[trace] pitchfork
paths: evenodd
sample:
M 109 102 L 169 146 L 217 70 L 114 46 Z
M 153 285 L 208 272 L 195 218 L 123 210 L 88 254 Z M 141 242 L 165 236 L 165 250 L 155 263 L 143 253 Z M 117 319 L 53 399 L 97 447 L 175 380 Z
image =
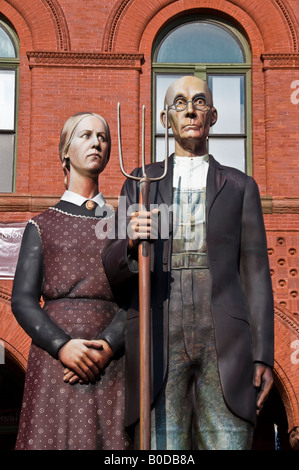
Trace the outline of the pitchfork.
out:
M 139 386 L 140 394 L 140 450 L 150 450 L 151 434 L 151 423 L 150 410 L 151 406 L 150 393 L 150 263 L 150 242 L 147 240 L 143 240 L 139 243 L 138 250 L 139 274 L 139 305 L 140 367 L 140 382 Z M 154 178 L 148 178 L 146 174 L 145 163 L 145 105 L 142 109 L 142 176 L 138 177 L 127 174 L 124 169 L 123 160 L 121 137 L 120 103 L 118 103 L 118 139 L 120 166 L 121 170 L 125 177 L 135 180 L 140 182 L 140 188 L 139 205 L 145 208 L 146 211 L 150 211 L 149 202 L 150 182 L 155 181 L 159 181 L 165 178 L 168 170 L 168 157 L 169 147 L 168 124 L 168 106 L 166 106 L 165 147 L 165 161 L 164 172 L 160 177 Z

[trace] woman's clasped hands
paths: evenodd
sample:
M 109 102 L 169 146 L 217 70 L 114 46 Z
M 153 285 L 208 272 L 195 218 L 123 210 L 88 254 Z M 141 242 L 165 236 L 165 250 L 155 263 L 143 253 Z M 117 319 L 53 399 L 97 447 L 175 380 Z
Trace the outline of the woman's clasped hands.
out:
M 106 341 L 98 340 L 70 339 L 60 350 L 58 354 L 59 359 L 64 366 L 64 382 L 68 383 L 72 385 L 79 382 L 80 384 L 95 383 L 98 378 L 99 380 L 103 370 L 114 354 Z

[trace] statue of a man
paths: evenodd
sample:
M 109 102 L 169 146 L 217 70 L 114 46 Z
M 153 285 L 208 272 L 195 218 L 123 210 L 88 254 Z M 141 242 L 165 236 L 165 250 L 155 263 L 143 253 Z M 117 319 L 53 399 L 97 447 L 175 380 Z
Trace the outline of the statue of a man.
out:
M 250 449 L 256 418 L 272 386 L 274 309 L 264 224 L 258 188 L 253 178 L 236 169 L 220 165 L 207 150 L 207 139 L 210 128 L 217 122 L 217 113 L 207 83 L 193 76 L 187 76 L 174 81 L 167 91 L 165 101 L 169 106 L 169 121 L 175 140 L 175 153 L 169 157 L 169 170 L 165 179 L 151 184 L 150 203 L 174 208 L 167 238 L 160 237 L 151 244 L 152 256 L 151 290 L 152 334 L 152 449 L 190 450 L 195 449 Z M 103 260 L 108 278 L 117 291 L 124 290 L 129 297 L 127 301 L 126 368 L 126 418 L 128 426 L 138 425 L 139 415 L 138 401 L 139 397 L 138 266 L 136 249 L 141 239 L 148 238 L 156 223 L 150 212 L 139 212 L 128 219 L 130 238 L 109 240 L 103 254 Z M 122 194 L 127 200 L 127 206 L 138 203 L 138 184 L 129 178 L 123 186 Z M 149 178 L 160 176 L 164 162 L 147 165 L 146 173 Z M 164 126 L 166 110 L 160 115 Z M 141 175 L 141 169 L 135 169 L 133 175 Z

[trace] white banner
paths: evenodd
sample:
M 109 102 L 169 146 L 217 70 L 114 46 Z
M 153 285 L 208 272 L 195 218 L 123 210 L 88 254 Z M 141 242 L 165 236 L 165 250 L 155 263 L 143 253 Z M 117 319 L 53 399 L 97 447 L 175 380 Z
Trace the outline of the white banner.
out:
M 21 222 L 17 223 L 0 223 L 0 278 L 9 279 L 13 279 L 15 271 L 19 252 L 23 234 L 27 222 Z

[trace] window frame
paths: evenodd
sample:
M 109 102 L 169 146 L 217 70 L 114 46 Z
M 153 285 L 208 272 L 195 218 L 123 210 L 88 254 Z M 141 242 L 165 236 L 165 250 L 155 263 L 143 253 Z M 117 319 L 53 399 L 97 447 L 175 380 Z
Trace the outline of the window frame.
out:
M 252 175 L 252 123 L 251 100 L 251 53 L 249 45 L 246 39 L 236 27 L 222 19 L 203 16 L 188 16 L 183 20 L 178 20 L 167 26 L 154 42 L 152 50 L 152 149 L 151 153 L 152 161 L 155 161 L 155 147 L 156 137 L 164 136 L 156 132 L 156 76 L 172 74 L 193 75 L 204 80 L 208 80 L 208 75 L 222 75 L 226 76 L 233 75 L 244 75 L 245 87 L 244 85 L 245 126 L 245 130 L 244 134 L 213 134 L 210 138 L 236 138 L 245 137 L 245 170 L 248 175 Z M 197 22 L 200 21 L 208 22 L 226 28 L 236 39 L 240 44 L 244 52 L 244 63 L 160 63 L 155 61 L 160 46 L 164 39 L 176 28 L 190 22 Z M 217 109 L 217 102 L 215 106 Z
M 15 57 L 0 57 L 0 71 L 15 71 L 14 96 L 14 129 L 0 129 L 0 135 L 14 135 L 14 142 L 12 154 L 13 155 L 12 170 L 11 191 L 2 191 L 0 187 L 0 193 L 6 194 L 10 193 L 14 193 L 16 189 L 16 176 L 17 154 L 17 147 L 18 131 L 17 120 L 19 105 L 19 71 L 20 59 L 19 40 L 17 35 L 13 28 L 9 25 L 0 17 L 0 28 L 3 29 L 10 39 L 14 48 L 15 53 Z

